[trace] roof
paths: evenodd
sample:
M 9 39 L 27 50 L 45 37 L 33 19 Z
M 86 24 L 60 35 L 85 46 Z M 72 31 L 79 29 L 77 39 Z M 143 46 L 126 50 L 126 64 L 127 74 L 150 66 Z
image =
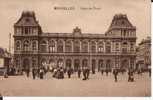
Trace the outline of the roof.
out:
M 128 19 L 126 14 L 116 14 L 113 18 L 112 23 L 111 21 L 111 25 L 110 25 L 108 30 L 110 30 L 116 28 L 125 28 L 136 29 L 136 27 L 132 25 Z
M 37 20 L 36 19 L 34 11 L 23 11 L 21 16 L 19 20 L 13 25 L 16 26 L 39 26 L 39 24 Z

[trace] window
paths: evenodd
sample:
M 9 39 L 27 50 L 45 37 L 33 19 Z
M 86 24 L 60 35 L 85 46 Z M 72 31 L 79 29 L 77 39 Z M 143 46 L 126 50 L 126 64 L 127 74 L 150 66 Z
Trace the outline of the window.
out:
M 91 52 L 94 53 L 96 52 L 96 44 L 93 40 L 93 42 L 91 42 Z
M 24 51 L 29 51 L 29 48 L 30 44 L 28 40 L 24 41 L 23 47 Z
M 106 53 L 111 53 L 111 43 L 110 42 L 106 42 Z
M 66 41 L 66 45 L 65 43 L 66 48 L 65 46 L 66 52 L 71 52 L 72 50 L 72 45 L 71 41 Z
M 20 41 L 17 41 L 16 44 L 16 50 L 20 50 L 21 48 L 20 49 L 21 45 Z
M 55 42 L 53 40 L 49 42 L 49 52 L 55 52 Z
M 37 44 L 35 40 L 32 44 L 32 50 L 37 50 Z
M 103 42 L 102 41 L 98 43 L 98 52 L 103 52 L 104 51 L 103 46 Z
M 41 52 L 45 53 L 46 51 L 47 53 L 47 42 L 46 41 L 42 41 L 40 45 L 41 47 Z
M 122 50 L 123 53 L 127 53 L 128 51 L 127 46 L 128 46 L 126 41 L 125 43 L 124 41 L 123 45 Z
M 88 42 L 84 41 L 82 43 L 82 52 L 88 52 Z
M 80 52 L 80 42 L 78 41 L 74 41 L 74 52 Z
M 130 46 L 130 51 L 133 52 L 134 50 L 134 44 L 132 42 Z
M 57 42 L 57 52 L 62 53 L 63 51 L 63 42 L 61 40 Z

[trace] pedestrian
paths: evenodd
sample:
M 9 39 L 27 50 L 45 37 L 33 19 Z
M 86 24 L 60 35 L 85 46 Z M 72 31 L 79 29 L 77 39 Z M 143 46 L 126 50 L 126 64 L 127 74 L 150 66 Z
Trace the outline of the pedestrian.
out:
M 44 77 L 43 78 L 44 74 L 44 69 L 42 68 L 40 68 L 40 73 L 39 71 L 40 79 L 43 79 Z
M 117 81 L 117 79 L 118 71 L 119 70 L 115 69 L 114 68 L 113 73 L 115 80 L 116 83 Z
M 106 71 L 106 76 L 108 76 L 108 69 L 106 69 L 106 70 L 105 73 Z
M 89 67 L 87 67 L 86 72 L 86 79 L 89 79 L 90 71 Z
M 81 74 L 81 68 L 79 68 L 78 71 L 78 78 L 80 78 Z
M 29 77 L 30 71 L 29 67 L 28 69 L 27 67 L 26 74 L 27 72 L 27 77 Z
M 67 70 L 68 78 L 71 78 L 71 68 L 69 66 Z
M 35 79 L 36 75 L 36 69 L 34 68 L 33 67 L 32 72 L 33 79 Z
M 87 79 L 86 76 L 86 67 L 83 67 L 83 79 L 81 80 L 86 80 Z
M 59 73 L 58 79 L 64 79 L 64 69 L 61 67 L 60 66 Z
M 95 69 L 96 68 L 92 67 L 92 74 L 95 74 Z
M 128 74 L 128 82 L 134 82 L 134 76 L 132 70 L 133 69 L 129 69 Z
M 102 67 L 101 69 L 101 73 L 103 76 L 104 71 Z
M 151 69 L 149 69 L 149 77 L 151 77 Z

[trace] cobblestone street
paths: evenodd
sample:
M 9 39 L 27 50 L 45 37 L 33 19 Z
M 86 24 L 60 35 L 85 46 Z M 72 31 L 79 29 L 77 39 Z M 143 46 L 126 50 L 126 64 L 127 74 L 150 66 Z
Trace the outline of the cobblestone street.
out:
M 109 74 L 107 77 L 104 73 L 103 77 L 100 73 L 93 74 L 90 74 L 90 79 L 85 81 L 83 81 L 81 77 L 81 79 L 78 79 L 76 74 L 73 75 L 71 79 L 68 79 L 66 73 L 64 79 L 58 79 L 52 78 L 52 76 L 50 73 L 46 74 L 44 81 L 39 79 L 33 80 L 31 76 L 28 78 L 25 76 L 10 76 L 9 78 L 5 78 L 5 80 L 1 75 L 0 78 L 0 91 L 1 95 L 6 96 L 150 96 L 151 94 L 151 79 L 148 74 L 149 73 L 145 73 L 141 75 L 135 75 L 135 82 L 127 82 L 127 78 L 128 78 L 127 74 L 121 75 L 123 74 L 119 74 L 118 79 L 118 83 L 114 82 L 114 78 L 112 74 Z

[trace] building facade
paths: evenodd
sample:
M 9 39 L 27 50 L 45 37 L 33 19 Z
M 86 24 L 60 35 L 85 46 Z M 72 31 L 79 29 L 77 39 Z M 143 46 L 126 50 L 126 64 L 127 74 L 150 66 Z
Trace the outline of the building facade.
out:
M 126 15 L 122 14 L 117 14 L 114 16 L 110 26 L 107 32 L 103 34 L 85 33 L 82 32 L 80 28 L 77 27 L 72 30 L 72 32 L 68 33 L 46 33 L 42 31 L 41 27 L 36 19 L 35 14 L 34 12 L 28 11 L 24 11 L 18 21 L 14 24 L 14 59 L 16 68 L 21 69 L 31 68 L 36 67 L 63 67 L 65 68 L 70 67 L 76 70 L 79 68 L 85 67 L 89 67 L 94 70 L 102 68 L 106 69 L 119 68 L 125 68 L 135 67 L 136 55 L 135 48 L 136 50 L 136 27 L 131 24 Z
M 151 66 L 151 37 L 146 37 L 148 38 L 144 39 L 141 41 L 136 49 L 136 55 L 137 53 L 136 62 L 137 68 L 142 69 L 148 69 L 149 68 L 150 70 Z

